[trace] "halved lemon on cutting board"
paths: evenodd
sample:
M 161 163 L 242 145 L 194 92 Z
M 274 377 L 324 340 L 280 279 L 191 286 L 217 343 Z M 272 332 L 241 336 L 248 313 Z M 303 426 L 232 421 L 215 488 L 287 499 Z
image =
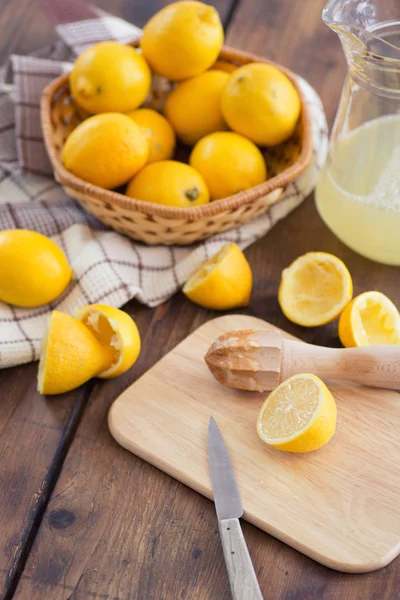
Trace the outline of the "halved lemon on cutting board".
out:
M 352 278 L 345 264 L 338 258 L 331 254 L 323 252 L 309 252 L 299 257 L 288 267 L 283 271 L 278 294 L 278 300 L 283 312 L 288 319 L 296 324 L 308 327 L 323 325 L 337 318 L 352 298 L 353 289 Z
M 94 304 L 83 307 L 77 311 L 75 317 L 85 325 L 95 337 L 101 345 L 111 353 L 112 357 L 111 365 L 96 375 L 101 378 L 111 378 L 116 377 L 122 374 L 132 367 L 138 357 L 141 347 L 141 342 L 138 329 L 133 319 L 126 312 L 111 306 L 98 304 Z
M 206 308 L 217 310 L 227 310 L 235 308 L 248 306 L 252 288 L 252 271 L 241 249 L 234 243 L 225 244 L 211 259 L 204 262 L 185 284 L 182 292 L 192 301 Z
M 345 347 L 353 347 L 373 345 L 387 345 L 400 344 L 400 315 L 398 310 L 391 300 L 381 292 L 375 291 L 369 291 L 361 294 L 353 299 L 351 303 L 347 305 L 340 318 L 339 325 L 339 336 L 342 343 Z
M 99 373 L 109 368 L 113 359 L 111 352 L 103 346 L 83 323 L 71 316 L 58 311 L 53 311 L 50 318 L 48 330 L 42 342 L 38 374 L 38 392 L 48 395 L 65 393 L 78 387 Z
M 337 410 L 335 401 L 331 393 L 324 383 L 315 375 L 306 373 L 295 375 L 286 380 L 273 390 L 267 398 L 262 407 L 257 422 L 257 432 L 262 441 L 277 449 L 290 452 L 308 452 L 316 450 L 328 443 L 335 433 L 336 427 Z

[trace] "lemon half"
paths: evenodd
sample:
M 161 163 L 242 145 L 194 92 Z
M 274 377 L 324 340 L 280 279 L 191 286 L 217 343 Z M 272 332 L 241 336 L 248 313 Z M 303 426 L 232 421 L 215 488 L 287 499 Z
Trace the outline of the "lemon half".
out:
M 97 304 L 86 306 L 78 310 L 75 316 L 80 321 L 88 328 L 105 350 L 111 354 L 112 360 L 105 370 L 98 373 L 98 377 L 103 378 L 111 378 L 119 376 L 131 368 L 137 359 L 141 348 L 141 342 L 139 332 L 133 319 L 125 312 L 112 306 Z
M 109 350 L 99 343 L 91 331 L 82 323 L 70 315 L 54 310 L 51 315 L 48 330 L 42 342 L 38 374 L 38 391 L 42 394 L 59 394 L 73 390 L 106 369 L 111 365 L 113 357 Z
M 327 443 L 335 433 L 336 428 L 337 410 L 335 401 L 331 393 L 324 383 L 315 375 L 306 373 L 294 375 L 282 383 L 272 391 L 262 406 L 257 422 L 257 432 L 260 438 L 267 444 L 277 449 L 290 452 L 309 452 L 318 449 Z
M 337 318 L 351 299 L 353 291 L 352 278 L 347 268 L 341 260 L 332 254 L 321 252 L 309 252 L 299 257 L 287 268 L 283 271 L 278 294 L 278 301 L 285 316 L 291 321 L 297 324 L 308 327 L 323 325 Z
M 352 300 L 345 309 L 340 317 L 339 326 L 339 336 L 341 341 L 345 347 L 352 347 L 374 345 L 400 344 L 400 316 L 398 310 L 391 300 L 382 293 L 377 291 L 369 291 L 361 294 Z
M 241 249 L 234 242 L 223 246 L 221 250 L 213 257 L 205 262 L 192 276 L 183 287 L 183 293 L 192 301 L 206 308 L 217 310 L 227 310 L 235 308 L 248 306 L 252 288 L 252 271 Z

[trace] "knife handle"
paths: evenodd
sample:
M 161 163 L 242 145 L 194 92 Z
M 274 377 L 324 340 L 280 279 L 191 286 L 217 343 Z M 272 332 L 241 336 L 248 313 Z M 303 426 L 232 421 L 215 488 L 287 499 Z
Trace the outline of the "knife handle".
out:
M 219 522 L 219 526 L 224 556 L 233 600 L 264 600 L 261 592 L 247 546 L 242 531 L 239 520 L 237 518 L 223 520 Z

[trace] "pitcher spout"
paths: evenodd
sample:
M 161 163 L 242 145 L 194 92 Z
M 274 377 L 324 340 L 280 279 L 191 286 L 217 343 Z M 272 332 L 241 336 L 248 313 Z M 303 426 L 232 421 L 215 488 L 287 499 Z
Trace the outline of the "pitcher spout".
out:
M 329 0 L 323 11 L 322 16 L 324 22 L 339 35 L 346 53 L 353 51 L 374 58 L 389 61 L 400 61 L 400 12 L 398 0 Z

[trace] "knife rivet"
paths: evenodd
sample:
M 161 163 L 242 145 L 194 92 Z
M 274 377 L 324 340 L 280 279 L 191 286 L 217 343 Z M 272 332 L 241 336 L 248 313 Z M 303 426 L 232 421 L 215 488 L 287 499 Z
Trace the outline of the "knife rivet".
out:
M 230 527 L 227 527 L 228 532 L 230 529 Z
M 236 553 L 233 551 L 231 551 L 231 554 L 234 555 Z

